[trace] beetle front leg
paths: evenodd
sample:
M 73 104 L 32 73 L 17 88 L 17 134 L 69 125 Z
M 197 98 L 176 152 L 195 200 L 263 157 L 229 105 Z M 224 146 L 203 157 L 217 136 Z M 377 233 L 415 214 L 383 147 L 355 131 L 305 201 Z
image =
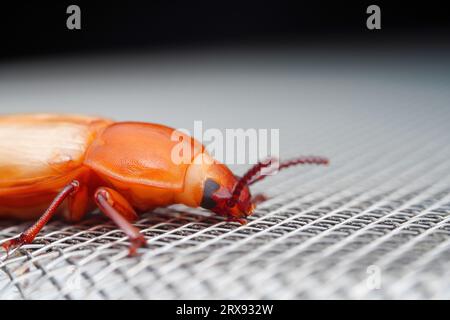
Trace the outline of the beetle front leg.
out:
M 226 221 L 229 222 L 237 222 L 241 224 L 242 226 L 247 224 L 248 223 L 247 219 L 243 218 L 236 218 L 228 217 Z
M 253 195 L 252 202 L 253 204 L 257 205 L 266 201 L 270 198 L 269 197 L 262 193 L 259 193 L 254 196 Z
M 67 197 L 74 194 L 79 188 L 79 182 L 75 180 L 63 188 L 60 192 L 54 199 L 48 208 L 44 213 L 38 220 L 38 221 L 25 231 L 15 238 L 8 240 L 0 245 L 5 249 L 7 253 L 7 258 L 9 255 L 11 250 L 16 250 L 22 246 L 22 245 L 31 243 L 42 229 L 54 215 L 57 211 L 59 207 L 64 201 Z
M 102 212 L 107 216 L 129 237 L 131 244 L 129 250 L 129 255 L 132 256 L 136 254 L 138 248 L 146 246 L 146 240 L 139 230 L 130 223 L 138 217 L 134 210 L 125 198 L 124 198 L 117 192 L 109 188 L 101 187 L 95 192 L 95 201 Z

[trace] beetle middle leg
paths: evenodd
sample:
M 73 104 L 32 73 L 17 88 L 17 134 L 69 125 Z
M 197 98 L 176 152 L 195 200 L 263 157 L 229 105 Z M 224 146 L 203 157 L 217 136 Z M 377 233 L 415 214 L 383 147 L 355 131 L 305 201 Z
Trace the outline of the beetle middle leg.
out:
M 44 213 L 38 220 L 38 221 L 17 237 L 7 241 L 0 245 L 6 250 L 8 256 L 12 248 L 16 250 L 22 246 L 22 245 L 31 243 L 42 229 L 55 214 L 60 206 L 68 196 L 72 195 L 78 190 L 80 185 L 78 181 L 76 179 L 63 188 L 60 192 L 54 199 L 48 208 Z
M 101 187 L 95 192 L 95 201 L 102 212 L 107 216 L 129 237 L 131 244 L 129 249 L 129 253 L 131 256 L 136 254 L 137 249 L 146 245 L 146 240 L 139 230 L 130 223 L 138 217 L 134 210 L 125 198 L 124 198 L 117 192 L 109 188 Z

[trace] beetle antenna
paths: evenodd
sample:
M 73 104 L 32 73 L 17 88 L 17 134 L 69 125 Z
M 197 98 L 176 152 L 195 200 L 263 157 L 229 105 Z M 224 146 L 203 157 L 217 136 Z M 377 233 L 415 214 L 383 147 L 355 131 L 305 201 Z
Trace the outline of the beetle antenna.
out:
M 305 157 L 301 157 L 292 159 L 282 162 L 278 165 L 278 168 L 274 168 L 271 172 L 279 171 L 293 166 L 300 165 L 308 164 L 313 165 L 327 165 L 329 164 L 329 160 L 327 158 L 315 156 L 303 156 Z M 269 175 L 267 174 L 263 175 L 260 175 L 255 177 L 249 181 L 247 185 L 251 185 L 263 179 Z
M 232 195 L 228 201 L 227 204 L 228 207 L 233 207 L 237 202 L 244 187 L 249 186 L 263 179 L 269 175 L 267 174 L 261 174 L 262 169 L 270 166 L 279 159 L 274 158 L 270 158 L 264 161 L 259 162 L 247 171 L 244 175 L 238 182 L 235 187 Z M 329 161 L 327 158 L 315 156 L 305 156 L 292 159 L 279 163 L 277 167 L 270 172 L 279 171 L 293 166 L 306 164 L 319 165 L 328 165 Z

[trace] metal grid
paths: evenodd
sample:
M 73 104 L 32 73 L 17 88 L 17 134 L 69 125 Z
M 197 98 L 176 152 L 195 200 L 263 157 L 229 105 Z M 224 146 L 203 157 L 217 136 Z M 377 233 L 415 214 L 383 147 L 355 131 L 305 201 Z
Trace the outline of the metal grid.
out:
M 439 117 L 416 113 L 416 122 L 410 122 L 408 130 L 391 131 L 388 140 L 385 132 L 374 136 L 374 131 L 367 129 L 365 135 L 352 135 L 352 127 L 334 135 L 336 140 L 330 141 L 328 133 L 316 138 L 311 144 L 323 146 L 331 156 L 332 164 L 329 168 L 300 168 L 278 174 L 257 186 L 257 190 L 270 195 L 271 199 L 261 205 L 246 226 L 228 223 L 205 212 L 176 206 L 146 214 L 136 224 L 149 240 L 150 248 L 142 250 L 142 256 L 127 258 L 127 240 L 123 233 L 104 219 L 95 216 L 77 225 L 69 225 L 60 221 L 51 222 L 33 244 L 25 246 L 18 254 L 1 265 L 0 298 L 157 298 L 238 298 L 450 298 L 450 154 L 448 116 Z M 28 225 L 1 221 L 1 238 L 13 237 Z M 369 266 L 380 271 L 381 284 L 379 290 L 367 284 L 371 275 Z
M 286 116 L 280 133 L 282 158 L 311 153 L 327 156 L 332 160 L 329 167 L 300 167 L 285 171 L 255 185 L 253 193 L 262 192 L 271 198 L 260 205 L 246 227 L 227 222 L 204 211 L 176 206 L 145 214 L 136 223 L 151 244 L 137 257 L 127 258 L 127 237 L 105 218 L 94 214 L 80 224 L 72 225 L 59 220 L 49 223 L 33 244 L 24 246 L 19 253 L 0 265 L 0 299 L 142 299 L 212 299 L 360 298 L 379 299 L 450 298 L 450 115 L 448 85 L 448 65 L 427 69 L 417 67 L 414 76 L 410 76 L 411 68 L 420 64 L 410 63 L 387 80 L 383 73 L 372 72 L 373 80 L 362 74 L 346 77 L 344 72 L 327 74 L 311 67 L 309 75 L 306 71 L 270 74 L 263 82 L 274 96 L 273 101 L 260 92 L 269 92 L 256 82 L 263 76 L 259 70 L 253 78 L 236 79 L 221 69 L 226 79 L 214 78 L 218 93 L 227 88 L 231 101 L 223 102 L 231 107 L 236 104 L 243 122 L 253 119 L 255 112 L 241 105 L 260 95 L 259 106 L 266 100 L 270 104 L 289 93 L 291 100 L 283 102 L 296 106 L 282 110 Z M 193 97 L 176 96 L 173 105 L 199 97 L 207 87 L 215 93 L 210 74 L 206 73 L 190 84 Z M 194 103 L 188 109 L 207 116 L 210 124 L 216 117 L 230 127 L 236 127 L 236 117 L 228 118 L 230 110 L 213 112 L 195 109 Z M 0 220 L 0 240 L 15 236 L 30 224 Z M 4 88 L 2 105 L 22 103 L 23 95 L 17 95 L 9 79 Z M 174 88 L 162 80 L 160 95 L 147 97 L 164 103 Z M 88 110 L 92 95 L 85 93 L 86 101 L 77 101 Z M 62 81 L 56 80 L 43 87 L 49 92 Z M 32 102 L 40 101 L 40 90 L 27 98 Z M 277 119 L 275 115 L 261 120 L 262 126 Z M 315 101 L 318 109 L 302 107 Z M 349 100 L 345 97 L 359 95 L 362 99 Z M 248 98 L 242 91 L 243 86 L 250 92 Z M 159 77 L 153 73 L 148 83 Z M 310 76 L 324 73 L 322 78 Z M 368 90 L 379 90 L 375 95 Z M 433 78 L 434 84 L 426 83 Z

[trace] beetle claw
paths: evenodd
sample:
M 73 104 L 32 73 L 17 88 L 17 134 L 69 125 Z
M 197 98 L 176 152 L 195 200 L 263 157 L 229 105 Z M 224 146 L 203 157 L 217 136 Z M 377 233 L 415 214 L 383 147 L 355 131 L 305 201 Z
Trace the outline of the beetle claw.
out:
M 238 222 L 242 225 L 246 225 L 248 223 L 247 219 L 243 218 L 240 218 L 236 220 Z
M 142 235 L 139 236 L 139 237 L 132 239 L 131 240 L 131 244 L 129 248 L 129 255 L 130 257 L 135 256 L 137 255 L 137 251 L 138 249 L 143 247 L 147 247 L 147 242 L 144 236 Z
M 262 193 L 258 193 L 260 194 L 256 194 L 252 199 L 252 204 L 253 202 L 256 206 L 257 205 L 266 201 L 270 198 L 269 197 Z
M 246 225 L 248 223 L 247 219 L 243 218 L 229 218 L 228 217 L 227 222 L 237 222 L 241 224 L 242 225 Z
M 19 235 L 18 237 L 8 240 L 1 244 L 1 246 L 6 253 L 6 257 L 2 258 L 2 260 L 7 260 L 11 254 L 12 254 L 20 248 L 24 243 L 21 237 Z

